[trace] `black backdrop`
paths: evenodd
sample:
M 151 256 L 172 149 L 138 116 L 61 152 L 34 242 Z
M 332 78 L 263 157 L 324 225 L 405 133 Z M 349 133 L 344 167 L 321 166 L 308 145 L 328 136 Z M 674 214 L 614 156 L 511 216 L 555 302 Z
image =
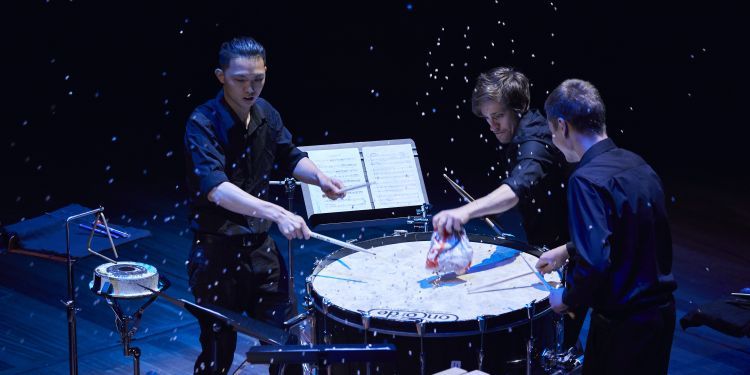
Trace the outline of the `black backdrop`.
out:
M 635 2 L 456 1 L 264 2 L 249 1 L 188 3 L 175 1 L 122 2 L 50 0 L 3 3 L 3 42 L 4 110 L 0 153 L 3 163 L 0 223 L 5 224 L 72 202 L 104 204 L 126 191 L 144 191 L 182 194 L 184 174 L 182 140 L 184 121 L 195 106 L 215 95 L 219 86 L 213 75 L 219 43 L 236 35 L 252 35 L 267 47 L 269 72 L 264 95 L 279 111 L 300 145 L 408 138 L 416 141 L 431 200 L 446 207 L 458 201 L 439 176 L 447 170 L 477 196 L 498 186 L 497 143 L 483 122 L 471 114 L 468 99 L 477 74 L 494 66 L 511 65 L 526 73 L 532 81 L 532 105 L 541 108 L 547 92 L 566 78 L 583 78 L 598 86 L 607 105 L 609 133 L 619 145 L 644 155 L 664 178 L 670 195 L 679 197 L 681 187 L 690 183 L 711 194 L 730 188 L 741 190 L 747 180 L 743 146 L 744 112 L 745 26 L 738 2 L 679 3 Z

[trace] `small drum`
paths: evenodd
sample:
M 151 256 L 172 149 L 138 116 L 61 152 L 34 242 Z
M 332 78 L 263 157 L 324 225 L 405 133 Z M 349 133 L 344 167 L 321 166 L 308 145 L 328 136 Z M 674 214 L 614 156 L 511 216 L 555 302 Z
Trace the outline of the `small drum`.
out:
M 155 267 L 144 263 L 123 261 L 116 264 L 112 263 L 106 263 L 99 266 L 94 270 L 93 280 L 89 284 L 90 288 L 94 293 L 114 298 L 136 298 L 150 296 L 156 291 L 160 290 L 159 275 Z
M 430 233 L 412 233 L 406 235 L 380 238 L 356 243 L 373 251 L 376 255 L 341 249 L 333 253 L 317 265 L 308 281 L 308 290 L 314 306 L 314 326 L 316 343 L 390 343 L 396 346 L 399 355 L 396 363 L 374 363 L 370 365 L 371 373 L 430 374 L 457 366 L 468 370 L 479 369 L 494 374 L 526 371 L 527 342 L 532 331 L 536 350 L 552 346 L 554 335 L 553 321 L 546 288 L 520 257 L 524 257 L 533 267 L 540 250 L 519 242 L 469 234 L 474 254 L 472 264 L 466 274 L 459 276 L 451 274 L 438 276 L 425 268 L 426 255 L 430 245 Z M 338 363 L 332 366 L 333 373 L 366 374 L 364 363 Z M 544 276 L 552 286 L 560 282 L 559 274 Z

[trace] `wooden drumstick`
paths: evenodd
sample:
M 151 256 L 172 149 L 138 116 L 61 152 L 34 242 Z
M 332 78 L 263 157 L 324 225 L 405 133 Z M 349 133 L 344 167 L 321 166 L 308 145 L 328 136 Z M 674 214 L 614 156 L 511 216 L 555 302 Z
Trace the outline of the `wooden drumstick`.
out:
M 532 274 L 532 272 L 529 272 L 525 273 L 513 276 L 497 281 L 490 282 L 483 285 L 478 286 L 474 288 L 469 289 L 468 293 L 473 293 L 485 288 L 499 284 L 518 278 Z
M 372 255 L 376 255 L 376 254 L 361 247 L 352 244 L 347 242 L 337 240 L 333 238 L 322 235 L 311 231 L 310 233 L 310 237 L 323 241 L 331 243 L 335 245 L 355 251 L 367 253 Z
M 367 182 L 342 189 L 341 192 L 346 192 L 369 186 L 375 184 L 374 180 L 373 182 Z M 328 196 L 326 194 L 322 194 L 323 199 L 324 198 Z

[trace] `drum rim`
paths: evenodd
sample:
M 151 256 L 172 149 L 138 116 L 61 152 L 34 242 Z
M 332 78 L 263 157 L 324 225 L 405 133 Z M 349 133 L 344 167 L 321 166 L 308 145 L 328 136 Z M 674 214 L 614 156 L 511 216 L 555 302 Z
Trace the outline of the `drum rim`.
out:
M 517 313 L 525 309 L 518 309 L 511 312 L 495 315 L 488 315 L 478 316 L 476 320 L 463 320 L 447 322 L 426 321 L 423 335 L 419 335 L 416 328 L 418 320 L 408 321 L 389 320 L 376 317 L 371 317 L 368 331 L 399 336 L 416 337 L 449 337 L 466 336 L 503 331 L 528 323 L 530 319 L 526 318 L 497 324 L 497 321 L 511 313 Z M 349 310 L 340 306 L 331 304 L 326 310 L 322 307 L 324 298 L 311 286 L 316 275 L 329 264 L 328 259 L 337 259 L 354 252 L 348 249 L 340 248 L 327 256 L 315 265 L 312 273 L 307 280 L 307 291 L 312 303 L 312 307 L 324 316 L 337 322 L 357 329 L 364 330 L 364 325 L 355 322 L 363 317 L 362 312 Z M 383 246 L 397 243 L 421 241 L 430 241 L 432 233 L 427 232 L 414 232 L 405 234 L 387 236 L 356 242 L 358 246 L 365 248 L 378 247 L 368 245 L 377 244 Z M 511 248 L 539 257 L 543 251 L 527 243 L 509 239 L 476 234 L 466 234 L 471 242 L 488 243 L 496 245 L 511 245 Z M 439 327 L 443 328 L 458 324 L 471 324 L 472 322 L 478 326 L 478 320 L 481 317 L 485 319 L 487 329 L 461 330 L 434 332 L 434 328 Z M 551 311 L 547 297 L 534 301 L 533 308 L 535 312 L 531 320 L 536 320 L 545 316 Z M 395 326 L 412 326 L 411 330 L 396 330 L 385 328 L 375 327 L 377 322 L 387 322 Z

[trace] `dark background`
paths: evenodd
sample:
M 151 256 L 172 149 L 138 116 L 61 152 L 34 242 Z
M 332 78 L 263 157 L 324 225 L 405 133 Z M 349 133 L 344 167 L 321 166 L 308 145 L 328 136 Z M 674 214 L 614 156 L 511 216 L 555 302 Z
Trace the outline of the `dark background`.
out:
M 190 4 L 174 1 L 129 2 L 51 1 L 4 2 L 3 40 L 4 106 L 0 154 L 3 162 L 0 224 L 9 224 L 76 201 L 89 206 L 113 204 L 124 194 L 157 194 L 180 203 L 185 194 L 182 140 L 185 120 L 194 107 L 215 95 L 220 86 L 213 75 L 220 43 L 236 35 L 252 35 L 268 48 L 268 79 L 262 95 L 277 108 L 300 145 L 410 138 L 416 140 L 431 202 L 441 207 L 456 205 L 457 199 L 439 175 L 451 171 L 473 195 L 483 195 L 499 185 L 497 142 L 485 123 L 471 114 L 469 99 L 476 75 L 495 66 L 510 65 L 524 72 L 532 81 L 532 106 L 542 107 L 546 94 L 567 77 L 587 79 L 599 88 L 606 104 L 609 135 L 621 146 L 642 154 L 665 180 L 667 193 L 678 204 L 685 188 L 698 193 L 694 196 L 737 193 L 738 199 L 747 200 L 742 192 L 747 181 L 743 135 L 745 114 L 746 22 L 737 2 L 681 3 L 644 2 L 470 1 L 441 3 L 428 1 L 298 2 L 209 2 Z

